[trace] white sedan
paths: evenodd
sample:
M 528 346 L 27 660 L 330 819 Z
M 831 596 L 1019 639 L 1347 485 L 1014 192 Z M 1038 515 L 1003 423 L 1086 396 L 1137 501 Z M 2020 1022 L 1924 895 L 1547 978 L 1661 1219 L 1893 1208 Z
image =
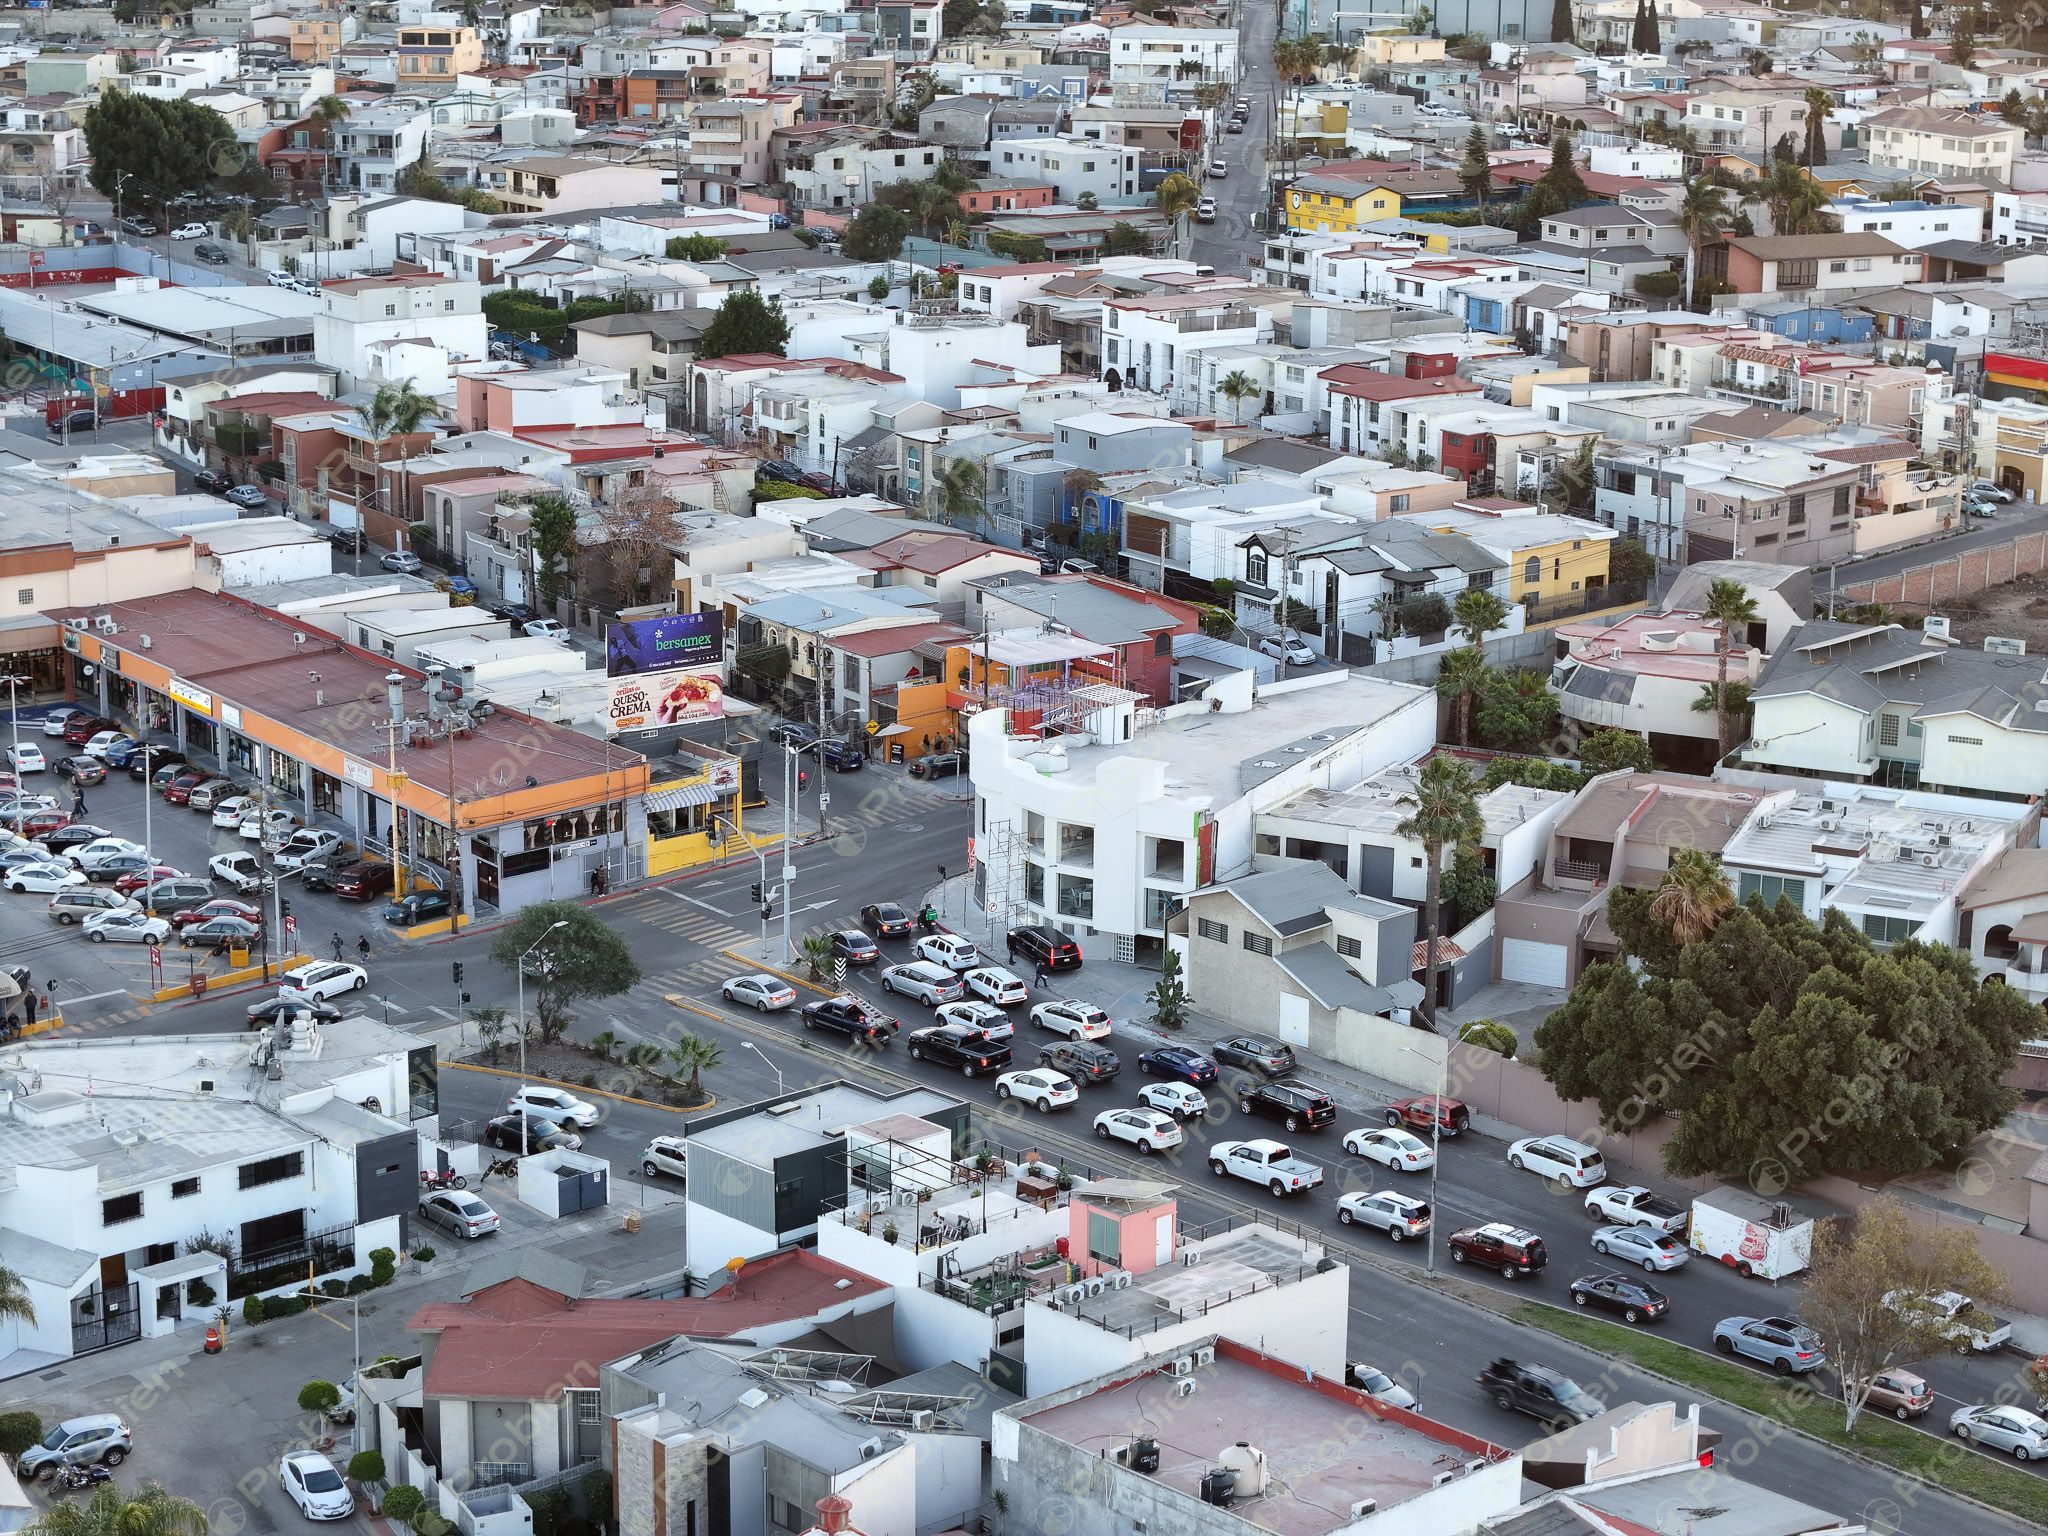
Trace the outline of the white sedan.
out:
M 288 809 L 272 808 L 266 812 L 259 803 L 246 806 L 239 825 L 240 836 L 245 839 L 274 838 L 281 839 L 288 835 L 296 820 Z
M 1093 1004 L 1073 999 L 1062 999 L 1036 1005 L 1031 1012 L 1032 1022 L 1039 1027 L 1074 1041 L 1095 1041 L 1109 1038 L 1112 1032 L 1111 1021 L 1106 1012 Z
M 7 759 L 10 767 L 16 774 L 23 774 L 46 771 L 47 765 L 42 749 L 34 743 L 24 742 L 7 748 Z
M 747 1004 L 762 1012 L 789 1008 L 796 1002 L 797 995 L 794 987 L 769 974 L 757 973 L 733 978 L 722 984 L 721 993 L 726 1000 Z
M 1002 1074 L 996 1080 L 996 1097 L 1005 1100 L 1014 1098 L 1021 1102 L 1034 1104 L 1040 1113 L 1049 1113 L 1052 1109 L 1073 1105 L 1078 1099 L 1078 1089 L 1071 1079 L 1052 1069 L 1036 1068 Z
M 279 1464 L 278 1474 L 280 1485 L 307 1518 L 317 1520 L 338 1520 L 350 1518 L 354 1512 L 353 1498 L 346 1483 L 328 1458 L 313 1451 L 286 1452 Z
M 1028 1001 L 1028 990 L 1022 980 L 1004 968 L 992 966 L 983 966 L 965 972 L 961 979 L 967 991 L 1000 1007 L 1014 1006 Z
M 367 985 L 367 973 L 361 966 L 345 962 L 322 961 L 303 964 L 283 974 L 282 983 L 304 996 L 319 999 L 333 998 L 347 992 L 360 990 Z
M 596 1105 L 559 1089 L 541 1086 L 527 1085 L 515 1092 L 505 1105 L 506 1114 L 518 1113 L 523 1106 L 532 1115 L 546 1118 L 575 1130 L 589 1129 L 597 1125 L 601 1117 Z
M 98 838 L 70 849 L 66 855 L 77 867 L 90 873 L 108 860 L 119 856 L 130 855 L 144 855 L 146 851 L 142 845 L 119 837 Z
M 1342 1139 L 1345 1152 L 1369 1159 L 1397 1172 L 1425 1172 L 1434 1165 L 1435 1158 L 1428 1144 L 1406 1131 L 1392 1128 L 1368 1128 L 1351 1131 Z
M 1181 1126 L 1174 1117 L 1160 1110 L 1141 1108 L 1104 1110 L 1094 1121 L 1095 1135 L 1106 1140 L 1121 1140 L 1135 1145 L 1141 1153 L 1150 1154 L 1180 1145 L 1184 1139 Z
M 17 893 L 51 893 L 88 883 L 87 876 L 67 861 L 53 860 L 47 863 L 18 865 L 6 874 L 6 888 Z
M 84 936 L 93 943 L 122 942 L 162 945 L 169 942 L 172 927 L 166 919 L 147 915 L 135 908 L 105 910 L 87 918 L 82 925 Z
M 935 1010 L 934 1021 L 939 1024 L 958 1023 L 980 1031 L 994 1041 L 1007 1042 L 1014 1038 L 1014 1026 L 1002 1009 L 991 1003 L 977 1000 L 964 1000 L 943 1005 Z
M 1206 1116 L 1209 1107 L 1207 1098 L 1199 1089 L 1189 1084 L 1176 1082 L 1148 1082 L 1139 1089 L 1138 1098 L 1142 1105 L 1163 1111 L 1177 1119 L 1184 1120 Z

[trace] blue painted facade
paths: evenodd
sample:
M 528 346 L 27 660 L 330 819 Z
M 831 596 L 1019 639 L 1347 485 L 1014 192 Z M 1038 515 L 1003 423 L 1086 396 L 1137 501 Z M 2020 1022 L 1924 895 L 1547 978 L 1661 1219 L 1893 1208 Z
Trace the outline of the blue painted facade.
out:
M 1874 319 L 1869 313 L 1817 305 L 1813 306 L 1750 312 L 1749 323 L 1754 327 L 1794 341 L 1829 344 L 1868 342 L 1874 339 Z
M 1464 322 L 1470 330 L 1495 335 L 1506 335 L 1512 330 L 1512 319 L 1509 305 L 1501 299 L 1478 294 L 1466 294 Z

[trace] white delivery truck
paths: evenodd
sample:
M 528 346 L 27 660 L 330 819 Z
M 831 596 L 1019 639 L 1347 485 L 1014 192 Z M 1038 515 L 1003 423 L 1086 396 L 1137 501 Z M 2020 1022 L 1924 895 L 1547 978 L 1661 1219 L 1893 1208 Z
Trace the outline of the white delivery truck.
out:
M 1800 1215 L 1782 1201 L 1767 1201 L 1745 1191 L 1723 1188 L 1696 1197 L 1691 1206 L 1688 1242 L 1695 1253 L 1718 1261 L 1744 1275 L 1776 1280 L 1798 1273 L 1808 1267 L 1814 1225 L 1811 1218 Z

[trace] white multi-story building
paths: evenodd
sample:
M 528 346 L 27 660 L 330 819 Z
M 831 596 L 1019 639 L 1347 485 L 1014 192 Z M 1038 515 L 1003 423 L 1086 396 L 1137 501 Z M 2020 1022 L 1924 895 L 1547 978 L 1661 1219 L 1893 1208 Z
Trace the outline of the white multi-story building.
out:
M 1109 34 L 1111 87 L 1140 88 L 1155 100 L 1192 99 L 1204 83 L 1234 84 L 1238 75 L 1239 34 L 1236 29 L 1129 24 L 1112 29 Z
M 1103 301 L 1101 316 L 1101 354 L 1105 369 L 1119 373 L 1125 388 L 1192 396 L 1199 377 L 1192 354 L 1220 347 L 1237 347 L 1271 339 L 1272 314 L 1259 306 L 1270 292 L 1256 287 L 1224 287 L 1169 291 Z
M 1897 245 L 1914 250 L 1950 241 L 1979 241 L 1985 237 L 1985 218 L 1981 209 L 1965 204 L 1936 204 L 1913 199 L 1889 202 L 1850 197 L 1830 204 L 1827 211 L 1838 220 L 1843 234 L 1882 233 Z M 1996 196 L 2011 201 L 2011 193 Z
M 332 126 L 337 153 L 350 187 L 369 193 L 394 192 L 400 172 L 420 161 L 431 129 L 431 117 L 424 108 L 405 103 L 357 111 Z
M 2024 136 L 2023 130 L 1994 113 L 1977 113 L 1937 107 L 1895 107 L 1864 118 L 1868 160 L 1875 170 L 1922 176 L 1986 181 L 2000 187 L 2010 186 L 2014 160 Z
M 1035 345 L 1025 324 L 997 321 L 990 315 L 909 315 L 899 311 L 885 313 L 888 320 L 863 333 L 843 338 L 851 359 L 902 379 L 901 394 L 950 410 L 960 406 L 962 386 L 1010 381 L 1035 382 L 1061 373 L 1059 345 Z
M 315 359 L 339 372 L 348 389 L 383 373 L 378 351 L 387 344 L 410 341 L 438 351 L 449 360 L 481 360 L 488 355 L 488 325 L 481 309 L 481 292 L 476 284 L 432 273 L 348 279 L 325 283 L 321 290 L 323 309 L 314 321 Z
M 1140 187 L 1140 170 L 1145 152 L 1136 145 L 1111 144 L 1069 135 L 1049 135 L 1041 137 L 998 138 L 989 148 L 989 160 L 994 176 L 1052 185 L 1058 202 L 1074 203 L 1087 194 L 1104 206 L 1135 203 L 1150 198 Z

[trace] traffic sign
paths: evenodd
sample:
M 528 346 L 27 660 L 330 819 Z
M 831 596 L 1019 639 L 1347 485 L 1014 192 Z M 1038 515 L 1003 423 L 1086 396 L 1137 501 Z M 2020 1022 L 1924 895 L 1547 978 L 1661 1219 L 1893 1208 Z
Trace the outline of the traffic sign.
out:
M 295 935 L 297 927 L 297 920 L 295 916 L 289 915 L 283 918 L 282 927 L 284 935 L 288 940 Z
M 833 970 L 835 988 L 843 988 L 846 976 L 847 964 L 845 958 L 841 957 L 834 961 Z
M 879 722 L 871 719 L 866 723 L 865 728 L 866 733 L 870 736 L 878 735 L 881 727 Z

